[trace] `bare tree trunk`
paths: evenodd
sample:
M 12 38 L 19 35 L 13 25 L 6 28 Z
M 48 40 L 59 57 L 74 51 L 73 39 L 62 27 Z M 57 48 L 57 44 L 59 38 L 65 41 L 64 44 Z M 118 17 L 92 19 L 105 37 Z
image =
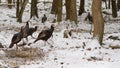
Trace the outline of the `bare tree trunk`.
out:
M 57 0 L 53 0 L 52 5 L 51 14 L 57 14 L 57 2 L 58 4 Z
M 20 5 L 21 7 L 24 0 L 20 0 Z
M 13 5 L 9 5 L 12 4 L 12 0 L 8 0 L 8 6 L 11 10 L 12 6 Z
M 104 20 L 102 14 L 101 6 L 102 2 L 102 0 L 93 0 L 92 7 L 92 13 L 94 26 L 94 32 L 93 37 L 97 38 L 97 40 L 98 40 L 101 45 L 102 43 L 104 31 Z
M 25 9 L 25 7 L 28 2 L 28 0 L 24 0 L 21 7 L 20 12 L 19 10 L 19 15 L 17 20 L 18 22 L 22 22 L 22 16 Z
M 39 18 L 38 15 L 38 11 L 37 4 L 37 0 L 32 0 L 31 3 L 31 13 L 30 18 L 33 18 L 31 17 L 36 16 L 38 18 Z
M 108 7 L 110 10 L 111 1 L 112 0 L 108 0 Z
M 70 20 L 73 21 L 77 24 L 77 13 L 76 4 L 76 0 L 71 0 L 70 7 Z
M 20 5 L 19 7 L 20 4 L 19 0 L 17 0 L 16 7 L 16 16 L 18 19 L 19 13 L 19 9 Z
M 69 19 L 70 19 L 70 6 L 71 0 L 65 0 L 66 4 L 65 3 L 66 9 L 66 20 Z
M 38 10 L 37 6 L 38 0 L 36 0 L 35 3 L 35 15 L 38 19 L 39 18 L 38 14 Z
M 120 0 L 117 0 L 117 9 L 119 12 L 120 8 Z
M 112 2 L 112 14 L 113 18 L 116 18 L 117 16 L 117 11 L 116 4 L 116 0 L 111 0 Z
M 0 4 L 1 2 L 1 0 L 0 0 Z
M 65 0 L 66 4 L 66 20 L 69 19 L 72 21 L 74 21 L 77 25 L 77 14 L 76 10 L 77 12 L 76 5 L 76 0 Z
M 58 10 L 57 15 L 57 20 L 58 22 L 62 21 L 62 0 L 58 0 L 58 6 L 57 4 L 58 9 L 57 12 Z
M 79 16 L 83 14 L 82 13 L 84 12 L 84 5 L 85 1 L 84 3 L 85 0 L 81 0 L 80 2 L 79 13 L 78 14 Z

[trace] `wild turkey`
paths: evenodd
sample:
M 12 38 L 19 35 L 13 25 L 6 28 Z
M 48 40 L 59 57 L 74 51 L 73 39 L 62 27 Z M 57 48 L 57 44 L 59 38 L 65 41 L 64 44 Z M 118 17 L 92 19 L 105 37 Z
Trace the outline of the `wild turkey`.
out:
M 34 38 L 32 35 L 37 29 L 37 26 L 33 27 L 35 28 L 29 28 L 28 33 L 28 37 L 29 35 Z
M 25 37 L 28 42 L 27 36 L 28 37 L 29 25 L 29 21 L 27 21 L 26 24 L 26 26 L 22 28 L 22 33 L 24 39 Z
M 72 30 L 71 30 L 68 32 L 69 36 L 72 36 Z
M 90 16 L 90 12 L 88 12 L 88 14 L 85 19 L 86 21 L 88 18 L 90 25 L 93 21 L 93 19 L 91 15 Z
M 44 23 L 47 19 L 46 15 L 44 13 L 44 16 L 42 18 L 42 23 Z
M 78 15 L 81 16 L 83 12 L 82 12 L 80 8 L 79 7 Z
M 16 44 L 17 47 L 17 43 L 19 43 L 21 41 L 22 37 L 22 28 L 21 26 L 21 31 L 13 35 L 10 46 L 8 47 L 11 48 L 15 45 L 13 44 Z
M 91 22 L 93 22 L 93 19 L 91 15 L 90 14 L 89 12 L 88 14 L 88 20 Z
M 54 25 L 52 24 L 50 29 L 46 30 L 42 30 L 39 34 L 37 38 L 34 42 L 34 43 L 38 41 L 38 40 L 42 40 L 46 42 L 52 35 L 52 34 L 54 30 Z
M 109 39 L 117 40 L 120 40 L 118 36 L 110 36 L 106 39 L 108 40 Z

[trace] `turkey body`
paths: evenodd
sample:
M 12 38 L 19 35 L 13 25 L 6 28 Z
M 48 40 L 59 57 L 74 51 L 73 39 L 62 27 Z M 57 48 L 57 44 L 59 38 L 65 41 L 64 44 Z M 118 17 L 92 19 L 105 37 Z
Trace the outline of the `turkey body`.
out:
M 52 25 L 51 24 L 51 28 L 47 30 L 42 30 L 39 34 L 37 38 L 34 42 L 34 43 L 38 41 L 39 40 L 47 41 L 52 35 L 52 34 L 54 30 L 54 26 Z
M 14 45 L 15 43 L 17 47 L 17 43 L 19 43 L 21 41 L 22 37 L 22 33 L 20 32 L 15 34 L 14 34 L 12 38 L 11 43 L 9 47 L 10 48 L 12 48 Z
M 46 15 L 44 13 L 44 16 L 42 18 L 42 23 L 44 23 L 47 19 Z
M 27 35 L 28 33 L 28 36 L 32 36 L 33 33 L 37 30 L 37 26 L 34 27 L 36 28 L 29 28 Z
M 26 26 L 24 27 L 22 27 L 22 34 L 23 36 L 21 37 L 26 38 L 27 42 L 28 41 L 27 37 L 28 37 L 29 25 L 28 21 L 29 22 L 28 20 L 26 23 Z

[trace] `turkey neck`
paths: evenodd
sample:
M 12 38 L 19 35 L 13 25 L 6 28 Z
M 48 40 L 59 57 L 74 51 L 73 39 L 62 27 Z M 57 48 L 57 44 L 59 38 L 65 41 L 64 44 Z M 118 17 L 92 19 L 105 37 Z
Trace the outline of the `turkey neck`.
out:
M 52 25 L 51 27 L 51 31 L 53 32 L 54 31 L 54 27 Z
M 35 27 L 34 29 L 36 32 L 37 28 L 37 27 Z
M 22 27 L 19 33 L 21 37 L 22 39 L 23 37 L 23 32 Z

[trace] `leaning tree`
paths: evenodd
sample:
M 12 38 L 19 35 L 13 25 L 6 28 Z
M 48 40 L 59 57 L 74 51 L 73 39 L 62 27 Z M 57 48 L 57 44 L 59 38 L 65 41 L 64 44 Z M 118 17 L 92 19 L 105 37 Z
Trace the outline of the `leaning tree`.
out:
M 26 4 L 27 6 L 28 0 L 24 0 L 21 5 L 20 11 L 19 11 L 18 15 L 17 19 L 18 17 L 17 21 L 19 22 L 22 22 L 22 18 L 24 10 L 25 10 L 25 8 Z

